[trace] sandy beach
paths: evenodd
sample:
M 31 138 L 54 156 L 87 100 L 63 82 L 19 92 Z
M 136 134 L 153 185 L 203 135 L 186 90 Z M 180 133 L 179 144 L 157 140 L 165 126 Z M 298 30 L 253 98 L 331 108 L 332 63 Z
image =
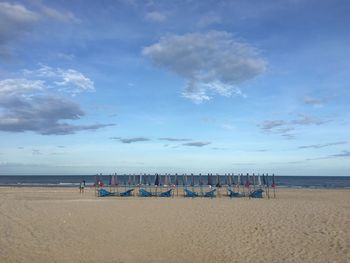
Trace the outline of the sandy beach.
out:
M 86 189 L 85 194 L 79 194 L 78 189 L 66 188 L 13 188 L 1 187 L 0 192 L 0 252 L 1 262 L 349 262 L 350 256 L 350 190 L 278 189 L 277 199 L 250 200 L 246 199 L 231 199 L 224 197 L 213 199 L 186 199 L 182 197 L 168 198 L 120 198 L 116 197 L 104 198 L 95 197 L 93 189 Z

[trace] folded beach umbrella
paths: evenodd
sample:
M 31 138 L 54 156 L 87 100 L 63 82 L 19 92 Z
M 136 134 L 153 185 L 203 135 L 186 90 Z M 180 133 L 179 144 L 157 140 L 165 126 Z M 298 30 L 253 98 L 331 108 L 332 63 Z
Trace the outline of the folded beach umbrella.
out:
M 142 185 L 142 174 L 140 172 L 139 179 L 139 185 Z
M 199 177 L 199 185 L 202 186 L 203 184 L 202 180 L 202 176 L 200 172 Z
M 229 185 L 228 177 L 226 173 L 225 174 L 225 185 Z
M 183 179 L 182 177 L 183 181 L 183 186 L 187 186 L 187 174 L 183 174 Z
M 266 177 L 267 194 L 268 198 L 270 198 L 269 193 L 269 185 L 270 187 L 269 182 L 269 177 L 267 172 Z
M 232 173 L 231 181 L 231 185 L 235 185 L 234 177 L 234 173 Z
M 266 185 L 269 186 L 269 182 L 268 173 L 266 175 Z
M 249 174 L 247 172 L 246 178 L 245 187 L 249 188 L 250 184 L 249 178 Z
M 212 179 L 210 174 L 208 172 L 208 183 L 206 183 L 210 186 L 214 185 L 212 183 Z
M 168 181 L 168 176 L 166 173 L 164 176 L 164 185 L 167 186 L 168 186 L 169 182 Z
M 178 178 L 178 174 L 176 172 L 175 177 L 175 185 L 178 186 L 179 184 Z
M 261 178 L 259 173 L 258 176 L 258 186 L 261 186 Z
M 221 175 L 217 174 L 217 182 L 216 187 L 221 187 L 220 176 Z
M 264 174 L 262 174 L 263 185 L 265 186 L 266 184 L 266 179 Z
M 114 179 L 114 183 L 117 187 L 118 183 L 119 185 L 118 180 L 118 176 L 115 172 Z
M 227 176 L 227 184 L 228 186 L 232 186 L 232 180 L 231 180 L 232 178 L 229 173 Z
M 274 173 L 272 176 L 272 185 L 271 185 L 273 189 L 273 194 L 275 199 L 276 197 L 276 190 L 275 186 L 276 188 L 275 179 Z
M 276 187 L 275 181 L 275 177 L 273 173 L 272 178 L 272 182 L 271 187 L 274 188 Z
M 113 186 L 115 185 L 115 179 L 114 175 L 110 175 L 110 185 Z
M 154 185 L 159 186 L 160 184 L 160 179 L 158 174 L 156 174 L 155 182 Z
M 195 183 L 194 182 L 194 176 L 192 172 L 191 175 L 191 185 L 189 185 L 193 187 Z
M 168 183 L 170 187 L 172 184 L 172 177 L 169 173 L 168 178 Z

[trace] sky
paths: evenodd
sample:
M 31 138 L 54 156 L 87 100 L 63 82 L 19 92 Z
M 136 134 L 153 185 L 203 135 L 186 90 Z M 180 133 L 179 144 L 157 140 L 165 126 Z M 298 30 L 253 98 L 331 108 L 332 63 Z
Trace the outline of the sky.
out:
M 278 175 L 309 175 L 350 176 L 350 29 L 350 2 L 345 0 L 287 0 L 283 1 L 207 0 L 144 1 L 130 0 L 102 1 L 51 1 L 30 0 L 26 1 L 0 1 L 0 175 L 40 174 L 153 173 L 274 173 Z

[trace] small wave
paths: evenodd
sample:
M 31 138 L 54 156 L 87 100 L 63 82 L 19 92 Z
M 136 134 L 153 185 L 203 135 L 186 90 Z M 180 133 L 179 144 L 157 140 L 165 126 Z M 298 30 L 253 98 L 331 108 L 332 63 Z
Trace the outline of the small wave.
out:
M 58 183 L 59 185 L 66 186 L 77 186 L 80 184 L 78 183 L 67 183 L 62 182 Z

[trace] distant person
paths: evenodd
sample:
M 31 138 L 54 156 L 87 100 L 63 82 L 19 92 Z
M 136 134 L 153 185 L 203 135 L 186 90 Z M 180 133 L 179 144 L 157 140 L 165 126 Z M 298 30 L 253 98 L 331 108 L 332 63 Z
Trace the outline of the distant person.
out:
M 79 186 L 80 192 L 80 193 L 84 193 L 85 184 L 85 180 L 81 181 Z

